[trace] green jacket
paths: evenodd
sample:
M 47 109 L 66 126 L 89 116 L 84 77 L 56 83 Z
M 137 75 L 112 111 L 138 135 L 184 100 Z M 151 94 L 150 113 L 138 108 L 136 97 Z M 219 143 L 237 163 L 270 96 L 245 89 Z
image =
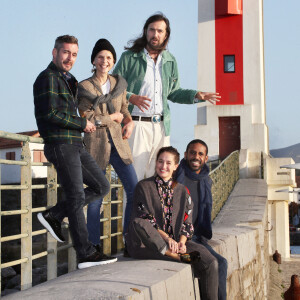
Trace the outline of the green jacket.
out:
M 184 89 L 180 88 L 179 78 L 177 64 L 175 57 L 171 53 L 166 50 L 162 51 L 162 69 L 163 111 L 165 132 L 166 136 L 170 136 L 170 109 L 167 100 L 178 103 L 185 104 L 193 104 L 195 103 L 194 99 L 197 92 L 196 90 Z M 137 53 L 130 51 L 125 51 L 122 55 L 114 70 L 113 74 L 118 74 L 124 77 L 128 81 L 127 94 L 127 98 L 128 100 L 132 94 L 139 94 L 146 71 L 147 65 L 146 56 L 144 51 Z M 129 111 L 132 112 L 133 106 L 132 103 L 129 107 Z

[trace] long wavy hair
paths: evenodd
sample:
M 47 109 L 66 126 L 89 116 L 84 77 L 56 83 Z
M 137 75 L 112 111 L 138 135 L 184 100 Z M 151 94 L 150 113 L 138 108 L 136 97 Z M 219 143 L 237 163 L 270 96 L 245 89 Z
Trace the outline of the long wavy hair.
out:
M 166 25 L 166 38 L 162 45 L 160 49 L 157 50 L 161 51 L 164 50 L 167 46 L 170 36 L 171 31 L 170 26 L 170 24 L 168 18 L 161 13 L 157 13 L 149 17 L 146 22 L 143 28 L 143 32 L 141 36 L 134 40 L 129 40 L 127 48 L 125 45 L 124 49 L 126 50 L 130 50 L 136 53 L 140 52 L 141 51 L 146 47 L 147 43 L 147 31 L 149 24 L 159 21 L 164 21 Z

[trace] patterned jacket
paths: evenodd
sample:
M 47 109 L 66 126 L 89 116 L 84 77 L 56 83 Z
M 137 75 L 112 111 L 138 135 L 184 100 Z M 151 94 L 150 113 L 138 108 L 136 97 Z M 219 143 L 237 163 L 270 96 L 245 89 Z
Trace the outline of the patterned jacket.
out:
M 87 149 L 97 162 L 101 169 L 104 170 L 109 163 L 111 151 L 111 145 L 108 138 L 107 130 L 108 130 L 120 157 L 126 165 L 130 164 L 133 162 L 130 148 L 127 140 L 123 139 L 122 134 L 122 129 L 121 124 L 111 120 L 106 103 L 100 104 L 94 111 L 92 108 L 92 103 L 87 99 L 79 96 L 79 109 L 81 116 L 85 117 L 95 125 L 95 120 L 100 120 L 103 127 L 97 127 L 96 131 L 92 133 L 84 133 L 84 139 Z M 112 100 L 112 102 L 116 112 L 122 113 L 125 118 L 130 116 L 128 109 L 128 102 L 126 99 L 126 90 L 124 90 L 122 94 Z M 79 86 L 88 91 L 96 96 L 103 94 L 98 91 L 101 89 L 94 74 L 92 77 L 79 83 Z M 114 76 L 109 75 L 110 84 L 111 86 L 110 91 L 112 91 L 116 85 L 116 80 Z
M 201 100 L 195 100 L 196 90 L 186 89 L 181 89 L 179 81 L 179 77 L 176 59 L 169 51 L 165 50 L 162 53 L 162 87 L 163 109 L 165 133 L 166 137 L 170 135 L 170 109 L 167 100 L 178 103 L 185 104 L 193 104 L 196 102 L 204 102 Z M 147 63 L 146 57 L 144 51 L 137 53 L 130 51 L 124 51 L 113 72 L 114 74 L 118 74 L 124 77 L 128 83 L 127 92 L 127 99 L 134 94 L 139 95 L 140 90 L 146 73 Z M 133 105 L 129 105 L 129 111 L 132 113 Z
M 36 121 L 40 135 L 44 138 L 45 143 L 64 144 L 78 144 L 82 143 L 81 133 L 86 126 L 87 120 L 78 116 L 77 111 L 77 82 L 74 76 L 70 74 L 71 78 L 67 81 L 63 75 L 52 61 L 45 70 L 41 72 L 34 83 L 33 88 Z

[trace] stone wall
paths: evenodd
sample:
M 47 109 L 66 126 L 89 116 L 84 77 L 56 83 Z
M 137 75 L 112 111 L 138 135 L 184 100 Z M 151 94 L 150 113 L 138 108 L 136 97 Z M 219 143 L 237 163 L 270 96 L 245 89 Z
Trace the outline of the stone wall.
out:
M 260 179 L 240 179 L 234 189 L 222 210 L 213 223 L 213 229 L 214 235 L 211 244 L 214 246 L 215 250 L 227 258 L 228 262 L 227 299 L 267 299 L 268 282 L 270 266 L 269 265 L 267 215 L 267 186 L 264 180 Z

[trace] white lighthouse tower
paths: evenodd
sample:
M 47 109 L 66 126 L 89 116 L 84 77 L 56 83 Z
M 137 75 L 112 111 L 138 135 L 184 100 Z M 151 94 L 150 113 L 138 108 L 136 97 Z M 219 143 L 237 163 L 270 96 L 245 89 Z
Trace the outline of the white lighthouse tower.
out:
M 198 86 L 200 90 L 209 90 L 219 92 L 222 98 L 220 102 L 215 106 L 202 103 L 198 105 L 197 118 L 197 124 L 195 128 L 195 137 L 205 140 L 209 147 L 209 155 L 224 158 L 235 150 L 241 150 L 240 160 L 241 168 L 241 177 L 259 177 L 261 158 L 261 153 L 269 154 L 268 137 L 268 128 L 266 124 L 265 101 L 264 66 L 263 31 L 263 5 L 262 0 L 198 0 L 198 42 Z

